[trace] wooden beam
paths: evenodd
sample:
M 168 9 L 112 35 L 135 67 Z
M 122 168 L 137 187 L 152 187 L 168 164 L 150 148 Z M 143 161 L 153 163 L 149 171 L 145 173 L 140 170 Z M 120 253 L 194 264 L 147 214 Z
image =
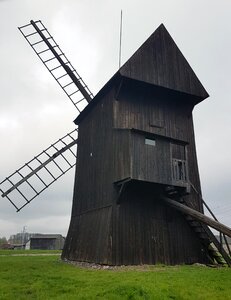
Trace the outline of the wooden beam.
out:
M 219 231 L 225 234 L 230 237 L 231 237 L 231 228 L 230 228 L 223 224 L 210 218 L 207 216 L 187 206 L 169 198 L 165 197 L 161 197 L 162 201 L 163 199 L 165 203 L 178 210 L 193 217 L 199 221 L 206 224 Z
M 212 232 L 209 227 L 202 223 L 201 225 L 202 227 L 203 228 L 210 239 L 216 247 L 217 249 L 223 257 L 224 261 L 225 260 L 229 267 L 231 267 L 231 259 L 230 257 L 224 249 L 222 244 L 220 244 L 220 243 L 213 233 Z

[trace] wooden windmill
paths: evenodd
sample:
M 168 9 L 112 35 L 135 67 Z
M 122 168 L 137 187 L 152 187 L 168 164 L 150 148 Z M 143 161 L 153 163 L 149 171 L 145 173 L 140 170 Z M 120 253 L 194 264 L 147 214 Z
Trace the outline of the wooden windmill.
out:
M 78 140 L 73 135 L 72 131 L 3 181 L 0 185 L 3 197 L 7 197 L 10 202 L 19 210 L 30 202 L 59 177 L 76 164 L 66 154 L 70 154 L 76 161 L 76 155 L 72 148 L 78 143 L 77 163 L 71 221 L 62 257 L 64 259 L 114 265 L 129 264 L 152 264 L 161 263 L 172 264 L 200 262 L 205 263 L 214 262 L 214 257 L 220 263 L 215 250 L 210 247 L 212 242 L 219 251 L 227 264 L 231 265 L 230 258 L 207 225 L 217 229 L 223 234 L 231 236 L 231 230 L 227 227 L 203 214 L 203 205 L 196 154 L 192 115 L 193 107 L 209 96 L 188 63 L 163 25 L 160 26 L 94 97 L 42 23 L 33 21 L 28 25 L 19 28 L 22 33 L 50 72 L 76 107 L 80 113 L 74 122 L 78 127 Z M 16 192 L 20 195 L 23 201 L 20 205 L 10 196 Z M 32 178 L 36 178 L 40 183 L 40 189 L 32 184 Z M 65 171 L 59 164 L 58 159 L 62 159 L 67 165 Z M 59 174 L 53 175 L 50 165 L 59 169 Z M 30 197 L 25 195 L 30 189 Z

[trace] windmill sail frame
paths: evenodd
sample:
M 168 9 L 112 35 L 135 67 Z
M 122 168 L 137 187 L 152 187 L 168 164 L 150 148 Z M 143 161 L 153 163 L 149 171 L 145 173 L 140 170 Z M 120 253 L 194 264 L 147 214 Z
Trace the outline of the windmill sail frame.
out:
M 17 211 L 19 211 L 28 204 L 43 191 L 49 187 L 54 182 L 72 168 L 76 163 L 76 148 L 74 151 L 74 146 L 77 145 L 77 139 L 76 137 L 77 129 L 75 129 L 51 145 L 51 146 L 44 150 L 1 182 L 0 183 L 0 190 L 2 194 L 2 197 L 6 197 L 13 205 Z
M 93 97 L 92 93 L 86 84 L 71 63 L 53 37 L 41 21 L 42 20 L 35 21 L 31 20 L 29 24 L 19 27 L 18 28 L 24 37 L 40 59 L 71 101 L 78 111 L 81 112 L 84 107 L 90 102 Z
M 77 151 L 73 149 L 77 144 L 77 138 L 75 135 L 79 129 L 76 129 L 61 138 L 13 173 L 0 183 L 0 190 L 2 197 L 6 197 L 18 212 L 51 185 L 55 181 L 62 176 L 76 164 L 76 155 Z M 24 37 L 40 59 L 51 74 L 80 113 L 84 107 L 93 99 L 93 94 L 78 73 L 42 22 L 41 20 L 35 21 L 31 20 L 29 24 L 19 27 L 18 28 Z

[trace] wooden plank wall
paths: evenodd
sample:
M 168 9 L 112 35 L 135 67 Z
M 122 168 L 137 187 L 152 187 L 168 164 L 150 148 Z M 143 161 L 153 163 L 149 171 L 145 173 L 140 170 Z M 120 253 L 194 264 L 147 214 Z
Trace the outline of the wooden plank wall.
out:
M 155 146 L 147 145 L 145 143 L 145 134 L 141 134 L 133 132 L 132 133 L 132 175 L 131 173 L 133 179 L 138 179 L 140 180 L 154 182 L 162 184 L 171 184 L 172 180 L 171 173 L 170 142 L 166 140 L 158 138 L 155 139 L 156 144 Z
M 148 196 L 146 186 L 146 194 L 142 187 L 138 188 L 128 187 L 121 203 L 114 208 L 113 221 L 113 264 L 117 265 L 124 264 L 158 264 L 156 263 L 173 264 L 192 263 L 199 262 L 203 263 L 207 262 L 207 258 L 198 238 L 185 220 L 182 214 L 166 207 L 154 194 L 151 190 Z
M 125 85 L 121 90 L 119 96 L 119 100 L 114 102 L 114 128 L 133 128 L 144 131 L 165 136 L 171 138 L 183 141 L 188 142 L 191 128 L 190 129 L 187 123 L 192 113 L 193 106 L 184 94 L 180 93 L 176 93 L 163 89 L 132 81 L 127 81 Z
M 131 131 L 126 129 L 122 129 L 122 130 L 115 128 L 113 128 L 113 168 L 114 172 L 113 177 L 113 182 L 114 182 L 125 179 L 126 178 L 131 177 L 132 171 L 132 160 L 131 139 Z
M 73 260 L 106 264 L 111 264 L 111 258 L 112 252 L 111 245 L 112 241 L 111 236 L 111 218 L 112 208 L 113 207 L 109 206 L 104 208 L 93 210 L 89 210 L 89 211 L 78 216 L 72 216 L 71 222 L 63 253 L 62 254 L 62 258 Z
M 190 101 L 182 102 L 182 95 L 177 100 L 176 96 L 169 98 L 172 93 L 162 96 L 160 92 L 149 88 L 145 85 L 126 85 L 126 89 L 122 89 L 116 101 L 114 97 L 117 93 L 114 87 L 110 90 L 104 96 L 81 122 L 79 129 L 79 141 L 76 174 L 71 222 L 62 257 L 67 259 L 85 261 L 106 264 L 118 264 L 165 263 L 169 264 L 201 262 L 206 261 L 199 239 L 187 224 L 182 215 L 164 206 L 155 194 L 155 188 L 148 189 L 146 183 L 128 186 L 121 203 L 117 205 L 118 190 L 114 184 L 114 181 L 129 177 L 133 169 L 135 171 L 134 164 L 140 164 L 140 156 L 134 159 L 131 147 L 132 136 L 130 129 L 133 128 L 188 142 L 189 173 L 190 181 L 200 190 L 200 184 L 196 156 L 192 117 L 192 105 Z M 190 205 L 200 207 L 200 201 L 197 195 L 192 194 L 186 197 Z M 135 138 L 133 146 L 135 149 Z
M 110 263 L 110 238 L 111 216 L 114 189 L 113 186 L 114 175 L 113 152 L 112 117 L 112 100 L 115 90 L 111 90 L 97 105 L 81 123 L 79 127 L 78 144 L 77 162 L 72 212 L 71 222 L 63 253 L 63 258 L 100 263 Z
M 193 101 L 191 96 L 183 93 L 177 93 L 173 91 L 150 86 L 146 84 L 127 80 L 121 90 L 118 97 L 118 101 L 114 101 L 113 113 L 114 115 L 114 128 L 132 128 L 174 139 L 188 143 L 187 150 L 189 174 L 189 180 L 196 188 L 199 193 L 201 193 L 199 174 L 197 160 L 195 142 L 192 113 L 193 107 Z M 193 190 L 191 195 L 187 197 L 186 201 L 189 205 L 202 211 L 202 206 L 200 198 Z
M 111 91 L 104 99 L 98 103 L 94 110 L 90 112 L 88 118 L 84 119 L 79 127 L 77 160 L 75 193 L 74 198 L 77 197 L 78 199 L 73 207 L 73 215 L 80 214 L 86 211 L 110 205 L 112 204 L 111 191 L 106 187 L 112 183 L 114 170 L 113 169 L 113 150 L 112 145 L 113 141 L 112 126 L 112 104 L 111 99 L 113 96 L 114 91 Z
M 150 188 L 150 195 L 146 193 L 147 187 L 144 182 L 143 186 L 139 184 L 139 189 L 131 185 L 127 187 L 126 194 L 119 205 L 113 205 L 113 249 L 112 254 L 113 264 L 165 263 L 169 264 L 201 262 L 207 262 L 205 252 L 198 237 L 186 222 L 184 216 L 165 207 L 155 193 L 155 188 Z M 122 88 L 113 108 L 115 134 L 119 140 L 119 136 L 124 131 L 133 128 L 152 134 L 156 134 L 188 144 L 187 148 L 189 167 L 189 178 L 200 193 L 200 184 L 195 145 L 192 115 L 193 104 L 190 97 L 184 94 L 167 93 L 155 88 L 150 88 L 146 85 L 130 83 Z M 149 181 L 155 177 L 155 158 L 161 161 L 162 181 L 167 183 L 169 173 L 164 171 L 168 169 L 163 164 L 170 164 L 170 150 L 161 146 L 160 157 L 155 156 L 151 148 L 144 147 L 144 141 L 142 135 L 130 133 L 131 145 L 129 150 L 131 155 L 132 177 Z M 201 210 L 201 202 L 198 196 L 193 192 L 184 199 L 193 207 Z M 185 153 L 182 153 L 182 147 L 173 146 L 173 154 L 185 159 Z M 123 165 L 116 170 L 122 175 L 124 171 Z M 128 145 L 120 146 L 124 152 Z M 127 159 L 125 154 L 123 160 Z M 148 168 L 150 165 L 150 173 Z

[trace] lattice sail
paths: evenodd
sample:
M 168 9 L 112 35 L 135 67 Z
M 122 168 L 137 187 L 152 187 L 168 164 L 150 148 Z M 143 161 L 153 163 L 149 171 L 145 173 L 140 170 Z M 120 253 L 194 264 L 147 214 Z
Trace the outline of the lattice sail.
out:
M 83 80 L 77 72 L 71 63 L 67 58 L 47 29 L 40 20 L 36 21 L 31 20 L 30 24 L 19 27 L 19 29 L 27 41 L 43 63 L 51 74 L 55 79 L 77 109 L 80 113 L 86 105 L 90 102 L 93 97 L 93 95 Z
M 6 197 L 18 211 L 31 202 L 37 196 L 76 164 L 76 152 L 77 138 L 75 135 L 76 129 L 57 141 L 8 177 L 0 183 L 0 190 L 2 197 Z M 40 20 L 36 21 L 32 21 L 28 24 L 18 28 L 48 70 L 80 113 L 84 108 L 92 99 L 93 95 L 85 83 L 65 55 L 47 29 Z
M 72 168 L 76 163 L 77 128 L 57 141 L 45 150 L 43 151 L 0 183 L 0 192 L 2 193 L 2 197 L 6 197 L 13 205 L 17 211 L 19 211 L 33 200 L 37 196 L 59 178 Z

